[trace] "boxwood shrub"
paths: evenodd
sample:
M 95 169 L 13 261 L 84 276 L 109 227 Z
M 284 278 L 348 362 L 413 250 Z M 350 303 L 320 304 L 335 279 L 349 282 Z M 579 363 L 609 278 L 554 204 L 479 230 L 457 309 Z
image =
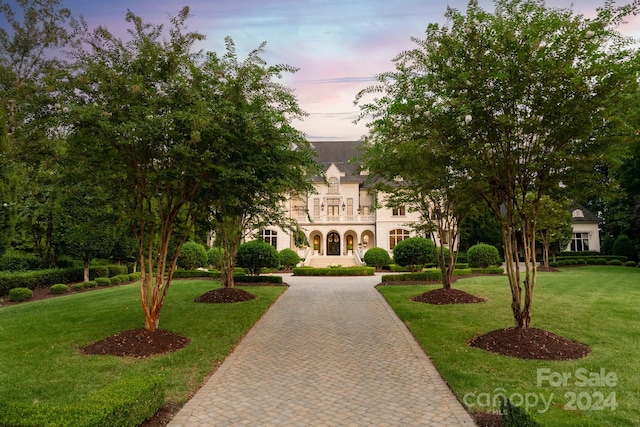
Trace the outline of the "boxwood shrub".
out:
M 74 291 L 78 291 L 83 290 L 86 286 L 88 282 L 86 283 L 82 283 L 82 282 L 80 283 L 75 283 L 70 286 L 70 288 Z
M 63 283 L 71 283 L 83 281 L 83 268 L 69 268 L 67 269 L 55 269 L 31 271 L 27 272 L 12 273 L 4 272 L 0 273 L 0 296 L 7 295 L 10 289 L 21 287 L 32 289 L 41 288 L 48 288 L 54 284 Z
M 293 268 L 293 274 L 299 276 L 363 276 L 374 275 L 375 271 L 375 267 L 349 267 L 327 268 L 316 268 L 302 267 L 302 268 Z
M 630 267 L 635 267 L 636 265 L 637 264 L 633 261 L 627 261 L 625 264 L 625 266 Z
M 48 426 L 67 427 L 87 427 L 138 426 L 151 417 L 162 407 L 164 400 L 164 389 L 161 381 L 158 377 L 140 376 L 132 376 L 107 385 L 93 394 L 75 403 L 63 405 L 39 404 L 0 401 L 0 425 L 18 427 Z
M 91 280 L 89 281 L 84 283 L 84 287 L 87 288 L 94 288 L 98 286 L 98 285 L 97 281 L 93 280 Z
M 67 293 L 69 289 L 67 285 L 65 284 L 56 284 L 50 287 L 50 293 L 53 294 L 63 294 Z
M 33 294 L 32 290 L 25 288 L 14 288 L 9 291 L 9 300 L 15 302 L 21 302 L 26 301 L 32 298 Z
M 109 278 L 103 277 L 99 277 L 95 279 L 95 283 L 96 282 L 98 286 L 109 286 L 111 285 L 111 281 Z
M 595 264 L 598 265 L 605 265 L 607 264 L 607 260 L 604 258 L 599 258 L 595 259 Z
M 618 259 L 612 259 L 608 261 L 608 265 L 611 265 L 620 266 L 624 263 Z

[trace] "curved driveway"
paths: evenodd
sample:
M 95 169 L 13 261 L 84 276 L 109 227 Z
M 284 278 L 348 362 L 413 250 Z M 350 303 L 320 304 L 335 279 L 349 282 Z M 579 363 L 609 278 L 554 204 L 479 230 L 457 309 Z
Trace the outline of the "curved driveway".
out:
M 284 276 L 290 287 L 265 314 L 206 383 L 172 420 L 169 427 L 231 426 L 474 426 L 473 421 L 449 389 L 411 334 L 374 287 L 380 281 L 380 277 L 327 278 Z

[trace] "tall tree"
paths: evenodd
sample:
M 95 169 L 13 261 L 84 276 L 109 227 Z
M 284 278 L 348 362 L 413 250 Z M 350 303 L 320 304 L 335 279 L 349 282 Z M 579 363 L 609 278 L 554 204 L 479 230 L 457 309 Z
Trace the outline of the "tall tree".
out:
M 201 34 L 187 31 L 188 8 L 183 8 L 177 16 L 172 18 L 167 40 L 162 40 L 164 26 L 147 23 L 129 11 L 125 19 L 131 24 L 130 39 L 125 42 L 115 37 L 103 26 L 84 36 L 83 47 L 77 51 L 79 70 L 71 80 L 69 99 L 70 140 L 77 154 L 101 160 L 113 193 L 124 194 L 126 206 L 133 224 L 141 273 L 140 294 L 146 329 L 152 331 L 157 329 L 162 308 L 172 279 L 181 245 L 191 233 L 194 219 L 210 201 L 221 169 L 219 153 L 225 143 L 219 123 L 229 109 L 220 95 L 223 71 L 215 54 L 201 55 L 193 50 L 194 44 L 204 38 Z
M 290 89 L 276 81 L 284 72 L 293 73 L 297 69 L 286 65 L 268 66 L 260 56 L 264 51 L 264 43 L 248 55 L 246 59 L 239 62 L 232 39 L 226 38 L 227 51 L 222 60 L 225 78 L 223 97 L 231 108 L 220 124 L 230 131 L 225 135 L 225 151 L 220 159 L 227 171 L 219 180 L 218 185 L 224 189 L 216 203 L 210 205 L 210 217 L 219 242 L 224 250 L 221 268 L 223 287 L 234 287 L 233 270 L 235 256 L 243 237 L 268 225 L 277 225 L 294 233 L 297 223 L 289 217 L 285 202 L 292 194 L 309 192 L 313 188 L 307 177 L 317 172 L 318 167 L 314 160 L 314 153 L 303 133 L 292 126 L 291 121 L 305 116 Z
M 615 29 L 624 17 L 637 12 L 637 4 L 616 8 L 608 1 L 593 19 L 578 15 L 567 9 L 550 9 L 541 0 L 495 0 L 495 14 L 484 11 L 472 0 L 464 14 L 454 9 L 446 10 L 447 26 L 429 25 L 423 39 L 414 38 L 417 48 L 401 53 L 396 59 L 396 68 L 419 92 L 389 90 L 382 86 L 383 96 L 373 100 L 366 111 L 378 118 L 387 113 L 385 108 L 378 108 L 381 99 L 394 98 L 399 94 L 420 107 L 404 120 L 417 122 L 440 136 L 427 139 L 433 151 L 452 158 L 447 174 L 466 177 L 499 220 L 505 249 L 506 269 L 512 296 L 511 304 L 515 326 L 524 329 L 530 326 L 536 280 L 535 237 L 541 197 L 554 191 L 562 183 L 569 185 L 589 173 L 610 147 L 604 137 L 610 129 L 612 107 L 634 84 L 638 65 L 631 47 L 631 40 L 622 37 Z M 520 259 L 524 261 L 525 274 L 521 276 Z

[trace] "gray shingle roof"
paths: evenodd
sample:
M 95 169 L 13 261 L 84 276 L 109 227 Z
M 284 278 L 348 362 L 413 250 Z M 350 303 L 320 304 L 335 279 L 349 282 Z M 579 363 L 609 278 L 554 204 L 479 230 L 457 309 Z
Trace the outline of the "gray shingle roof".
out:
M 325 172 L 333 163 L 340 171 L 345 173 L 345 177 L 341 178 L 341 182 L 353 182 L 364 183 L 367 177 L 364 175 L 360 175 L 357 171 L 359 164 L 349 162 L 356 153 L 356 148 L 362 145 L 362 141 L 321 141 L 311 143 L 317 154 L 316 161 L 322 166 Z M 321 177 L 314 177 L 312 181 L 321 181 Z

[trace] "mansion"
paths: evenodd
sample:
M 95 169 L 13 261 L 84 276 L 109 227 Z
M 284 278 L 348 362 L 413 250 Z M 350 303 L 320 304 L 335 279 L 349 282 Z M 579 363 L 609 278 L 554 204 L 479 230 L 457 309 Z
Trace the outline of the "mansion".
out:
M 268 227 L 261 231 L 261 237 L 279 250 L 287 248 L 296 250 L 306 265 L 321 267 L 332 265 L 350 266 L 363 264 L 362 257 L 368 248 L 379 247 L 391 252 L 399 241 L 416 235 L 411 225 L 419 220 L 419 214 L 403 208 L 392 209 L 385 206 L 383 194 L 375 193 L 368 187 L 367 172 L 358 172 L 359 165 L 350 163 L 362 141 L 333 141 L 311 143 L 317 154 L 316 160 L 323 168 L 326 180 L 318 176 L 311 178 L 316 191 L 301 199 L 290 199 L 287 203 L 291 217 L 297 220 L 309 243 L 309 248 L 295 248 L 293 236 L 277 227 Z M 582 206 L 574 204 L 571 208 L 573 223 L 573 238 L 566 251 L 600 250 L 599 227 L 600 219 Z
M 350 163 L 362 141 L 312 142 L 317 155 L 316 160 L 323 168 L 326 180 L 319 177 L 312 178 L 316 193 L 309 194 L 305 199 L 292 199 L 288 201 L 290 215 L 297 220 L 309 243 L 309 247 L 302 249 L 294 247 L 293 237 L 277 227 L 268 227 L 262 231 L 262 237 L 276 247 L 278 251 L 287 248 L 295 249 L 303 259 L 305 265 L 321 266 L 334 265 L 350 266 L 362 264 L 362 256 L 367 249 L 374 247 L 383 248 L 391 252 L 396 243 L 406 238 L 416 236 L 410 224 L 418 220 L 420 214 L 409 212 L 403 208 L 390 209 L 375 198 L 385 196 L 371 192 L 366 182 L 367 176 L 366 172 L 357 172 L 359 165 Z

